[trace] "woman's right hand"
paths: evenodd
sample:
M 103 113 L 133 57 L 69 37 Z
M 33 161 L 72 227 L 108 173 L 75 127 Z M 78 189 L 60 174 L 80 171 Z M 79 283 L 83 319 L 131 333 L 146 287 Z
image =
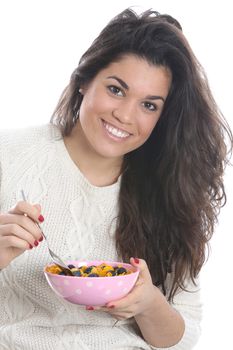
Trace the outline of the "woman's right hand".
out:
M 13 259 L 21 254 L 26 250 L 32 249 L 33 247 L 37 247 L 39 243 L 43 238 L 41 231 L 36 224 L 43 221 L 43 217 L 41 214 L 41 208 L 39 204 L 33 205 L 23 201 L 17 203 L 15 207 L 11 209 L 8 213 L 1 213 L 0 216 L 0 269 L 5 268 Z

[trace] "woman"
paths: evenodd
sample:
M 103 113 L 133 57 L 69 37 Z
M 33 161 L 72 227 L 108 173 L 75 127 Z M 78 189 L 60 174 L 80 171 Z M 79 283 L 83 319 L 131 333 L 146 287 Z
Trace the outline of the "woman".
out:
M 128 8 L 112 20 L 103 30 L 83 56 L 60 100 L 49 125 L 1 135 L 1 206 L 0 227 L 0 279 L 1 293 L 0 344 L 3 349 L 152 349 L 168 348 L 175 350 L 192 349 L 200 334 L 201 311 L 199 273 L 204 262 L 207 244 L 212 235 L 219 210 L 226 198 L 222 179 L 227 153 L 224 137 L 228 136 L 232 145 L 232 134 L 216 106 L 203 71 L 184 36 L 180 24 L 170 16 L 151 11 L 138 15 Z M 122 300 L 114 300 L 103 307 L 74 305 L 58 298 L 49 288 L 43 276 L 43 268 L 50 260 L 40 232 L 34 222 L 42 222 L 52 249 L 65 259 L 100 259 L 129 261 L 140 268 L 139 278 L 133 290 Z M 21 189 L 27 194 L 28 202 L 22 201 Z

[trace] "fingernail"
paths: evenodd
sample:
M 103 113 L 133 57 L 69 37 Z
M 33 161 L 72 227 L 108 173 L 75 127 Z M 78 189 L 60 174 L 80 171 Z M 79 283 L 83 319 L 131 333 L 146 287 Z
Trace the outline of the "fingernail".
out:
M 44 218 L 41 214 L 38 218 L 39 221 L 42 222 L 44 221 Z
M 109 308 L 115 308 L 115 305 L 111 305 L 109 306 L 107 307 Z
M 139 262 L 140 262 L 138 258 L 134 258 L 134 262 L 137 264 L 139 264 Z
M 43 236 L 41 236 L 38 241 L 40 242 L 43 241 Z
M 29 245 L 29 249 L 32 249 L 33 247 L 30 243 Z
M 86 310 L 94 310 L 94 307 L 90 306 L 86 306 Z
M 38 246 L 39 243 L 36 239 L 34 242 L 34 246 Z

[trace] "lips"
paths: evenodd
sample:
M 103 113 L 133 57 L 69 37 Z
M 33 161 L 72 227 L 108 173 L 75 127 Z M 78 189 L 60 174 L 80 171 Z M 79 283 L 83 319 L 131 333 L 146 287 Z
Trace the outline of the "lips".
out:
M 103 124 L 105 128 L 108 132 L 110 134 L 115 137 L 117 137 L 121 139 L 124 139 L 130 136 L 130 133 L 127 132 L 121 129 L 117 128 L 116 127 L 111 125 L 112 124 L 109 124 L 104 121 L 103 120 Z

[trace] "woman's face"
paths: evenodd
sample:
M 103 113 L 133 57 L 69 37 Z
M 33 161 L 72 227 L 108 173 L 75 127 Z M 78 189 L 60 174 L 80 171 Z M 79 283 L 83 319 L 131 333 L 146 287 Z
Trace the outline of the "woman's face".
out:
M 127 153 L 141 146 L 149 137 L 160 117 L 171 83 L 171 73 L 167 68 L 150 64 L 145 60 L 132 55 L 127 55 L 117 62 L 112 63 L 106 68 L 100 71 L 89 84 L 81 89 L 83 96 L 77 128 L 83 133 L 83 140 L 91 151 L 105 158 L 121 158 Z

